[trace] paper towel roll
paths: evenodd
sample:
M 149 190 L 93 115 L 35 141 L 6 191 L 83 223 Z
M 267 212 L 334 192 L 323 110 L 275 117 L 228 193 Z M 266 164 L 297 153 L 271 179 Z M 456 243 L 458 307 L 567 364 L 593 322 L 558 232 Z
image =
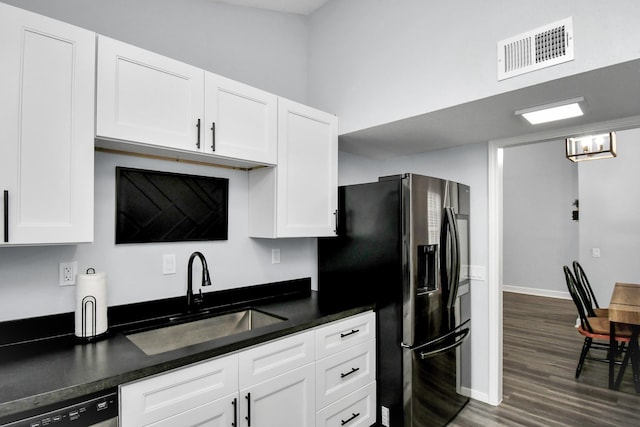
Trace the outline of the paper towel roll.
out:
M 78 274 L 76 282 L 76 300 L 75 323 L 75 336 L 83 338 L 90 338 L 105 333 L 108 327 L 107 312 L 106 285 L 106 273 L 102 272 L 96 272 L 92 269 L 88 269 L 86 274 Z

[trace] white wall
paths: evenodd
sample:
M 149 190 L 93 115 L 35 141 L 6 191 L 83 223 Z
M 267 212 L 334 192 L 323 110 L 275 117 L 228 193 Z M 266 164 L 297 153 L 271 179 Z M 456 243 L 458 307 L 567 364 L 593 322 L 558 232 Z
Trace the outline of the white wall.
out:
M 579 257 L 578 238 L 580 223 L 571 219 L 572 204 L 578 197 L 578 165 L 566 160 L 564 140 L 546 142 L 504 148 L 503 163 L 503 284 L 506 290 L 546 296 L 569 298 L 562 270 L 562 265 L 569 265 Z
M 1 0 L 7 3 L 70 23 L 99 33 L 179 60 L 224 76 L 303 103 L 307 97 L 307 31 L 305 18 L 299 15 L 278 13 L 257 9 L 231 6 L 206 0 Z
M 58 262 L 78 261 L 80 270 L 92 267 L 108 273 L 109 289 L 108 304 L 112 305 L 184 295 L 186 287 L 186 263 L 191 252 L 201 250 L 210 262 L 214 284 L 210 291 L 311 276 L 312 286 L 316 286 L 316 239 L 291 239 L 272 241 L 247 238 L 248 194 L 246 172 L 96 153 L 95 243 L 66 246 L 0 248 L 0 321 L 74 311 L 74 287 L 59 288 L 58 283 Z M 306 20 L 301 16 L 224 5 L 204 0 L 19 0 L 1 0 L 7 3 L 86 28 L 101 34 L 154 51 L 304 103 L 307 87 L 306 64 Z M 114 246 L 114 169 L 115 164 L 126 166 L 226 177 L 230 178 L 229 240 L 224 242 L 154 244 Z M 160 275 L 162 254 L 176 254 L 178 274 L 170 276 Z M 271 265 L 270 248 L 281 248 L 281 265 Z
M 455 181 L 469 185 L 471 189 L 470 244 L 470 265 L 486 266 L 488 238 L 487 231 L 487 193 L 488 189 L 487 176 L 487 144 L 476 144 L 475 145 L 431 152 L 422 155 L 402 157 L 380 162 L 341 152 L 339 160 L 341 170 L 345 169 L 349 171 L 349 175 L 341 177 L 340 185 L 344 185 L 375 181 L 381 176 L 405 173 L 416 173 Z M 471 385 L 473 397 L 487 401 L 488 385 L 488 334 L 487 330 L 488 318 L 488 290 L 486 281 L 471 280 L 471 302 L 473 325 L 471 338 L 473 359 Z
M 207 257 L 213 284 L 206 292 L 311 276 L 316 287 L 317 262 L 316 239 L 252 239 L 248 237 L 248 172 L 102 153 L 96 153 L 95 170 L 95 241 L 91 244 L 39 247 L 0 247 L 0 321 L 73 311 L 75 307 L 75 287 L 58 287 L 58 262 L 77 261 L 81 273 L 90 267 L 108 274 L 108 306 L 184 295 L 186 291 L 187 260 L 193 251 L 199 250 Z M 115 166 L 121 166 L 229 178 L 229 233 L 227 241 L 115 245 Z M 162 275 L 162 254 L 176 254 L 177 275 Z M 281 264 L 271 264 L 271 248 L 281 249 Z M 194 277 L 199 285 L 199 262 L 195 261 Z
M 640 262 L 640 192 L 637 187 L 640 180 L 640 170 L 638 166 L 640 159 L 640 129 L 617 132 L 618 142 L 618 158 L 586 162 L 579 164 L 580 222 L 580 261 L 587 274 L 597 299 L 601 306 L 608 306 L 615 282 L 640 283 L 640 270 L 637 266 Z M 592 248 L 600 248 L 601 258 L 592 258 Z
M 340 151 L 338 162 L 339 167 L 338 180 L 338 185 L 350 185 L 377 181 L 381 175 L 383 167 L 383 162 L 370 159 Z
M 476 2 L 407 0 L 400 1 L 388 0 L 333 0 L 309 17 L 309 102 L 316 107 L 336 113 L 340 118 L 340 133 L 345 133 L 409 117 L 566 76 L 626 61 L 640 57 L 640 29 L 636 23 L 640 13 L 640 2 L 629 0 L 606 2 L 599 0 L 544 0 L 525 2 L 494 0 Z M 574 18 L 575 61 L 498 82 L 497 75 L 496 42 L 569 16 Z

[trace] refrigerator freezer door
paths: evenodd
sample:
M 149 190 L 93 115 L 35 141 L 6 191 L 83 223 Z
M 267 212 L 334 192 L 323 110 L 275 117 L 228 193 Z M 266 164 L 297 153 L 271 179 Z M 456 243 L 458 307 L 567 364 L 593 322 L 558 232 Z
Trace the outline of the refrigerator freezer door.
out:
M 404 388 L 403 409 L 405 427 L 438 427 L 447 425 L 456 415 L 468 401 L 468 397 L 458 394 L 456 385 L 456 347 L 464 341 L 469 330 L 455 331 L 454 337 L 441 343 L 440 347 L 426 350 L 403 350 L 403 357 L 406 371 Z

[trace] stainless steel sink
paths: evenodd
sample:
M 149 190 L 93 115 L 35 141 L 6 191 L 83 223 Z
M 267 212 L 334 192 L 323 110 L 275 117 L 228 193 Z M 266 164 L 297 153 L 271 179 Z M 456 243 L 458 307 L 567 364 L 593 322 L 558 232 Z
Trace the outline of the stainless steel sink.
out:
M 124 335 L 147 355 L 154 355 L 223 337 L 259 328 L 286 320 L 280 317 L 252 309 L 223 314 L 173 325 L 161 327 L 146 331 L 126 334 Z

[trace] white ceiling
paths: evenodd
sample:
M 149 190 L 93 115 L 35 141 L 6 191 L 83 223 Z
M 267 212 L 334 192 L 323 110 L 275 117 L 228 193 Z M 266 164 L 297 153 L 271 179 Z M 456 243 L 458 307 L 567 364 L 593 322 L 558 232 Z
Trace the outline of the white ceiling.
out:
M 515 138 L 524 139 L 531 134 L 529 141 L 535 141 L 538 135 L 561 135 L 565 136 L 598 123 L 614 121 L 618 124 L 631 124 L 626 127 L 637 127 L 640 122 L 640 60 L 634 60 L 525 88 L 413 117 L 343 135 L 339 137 L 340 150 L 375 159 L 383 159 L 414 154 L 451 147 L 490 141 Z M 524 108 L 579 97 L 585 97 L 585 114 L 580 117 L 534 126 L 513 112 Z
M 324 4 L 329 0 L 210 0 L 215 2 L 228 4 L 238 6 L 250 7 L 270 10 L 280 12 L 291 13 L 303 15 L 307 15 L 313 12 Z

